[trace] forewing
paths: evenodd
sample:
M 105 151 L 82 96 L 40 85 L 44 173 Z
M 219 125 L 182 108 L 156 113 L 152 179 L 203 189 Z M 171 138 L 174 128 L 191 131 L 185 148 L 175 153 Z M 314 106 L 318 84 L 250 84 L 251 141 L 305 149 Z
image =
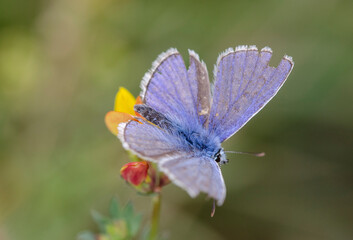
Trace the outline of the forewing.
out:
M 188 77 L 190 82 L 195 83 L 192 85 L 196 85 L 196 88 L 193 88 L 193 96 L 195 100 L 196 104 L 197 116 L 200 124 L 206 125 L 208 121 L 210 110 L 211 98 L 210 85 L 207 68 L 204 62 L 200 60 L 198 55 L 193 51 L 189 49 L 189 63 L 190 65 L 188 71 Z
M 201 192 L 205 192 L 210 197 L 215 198 L 220 206 L 224 201 L 226 192 L 222 175 L 219 167 L 216 162 L 212 159 L 204 156 L 200 153 L 193 152 L 188 148 L 183 145 L 184 141 L 179 139 L 170 133 L 142 119 L 137 119 L 140 121 L 131 121 L 127 123 L 123 123 L 119 125 L 119 137 L 123 144 L 124 148 L 131 151 L 143 159 L 158 163 L 159 168 L 176 184 L 188 192 L 190 196 L 195 197 Z
M 196 53 L 190 50 L 190 67 L 187 71 L 183 59 L 176 49 L 170 49 L 166 52 L 161 54 L 153 64 L 151 70 L 146 73 L 141 83 L 142 90 L 141 95 L 143 102 L 157 111 L 167 116 L 172 116 L 180 122 L 192 124 L 203 124 L 207 121 L 209 112 L 210 98 L 209 81 L 205 64 L 200 62 Z
M 241 46 L 234 49 L 229 49 L 219 56 L 214 72 L 215 80 L 214 92 L 208 128 L 218 136 L 222 142 L 230 137 L 235 133 L 273 98 L 285 81 L 290 73 L 294 65 L 291 57 L 285 56 L 276 68 L 268 66 L 272 53 L 271 49 L 266 47 L 259 52 L 255 46 Z

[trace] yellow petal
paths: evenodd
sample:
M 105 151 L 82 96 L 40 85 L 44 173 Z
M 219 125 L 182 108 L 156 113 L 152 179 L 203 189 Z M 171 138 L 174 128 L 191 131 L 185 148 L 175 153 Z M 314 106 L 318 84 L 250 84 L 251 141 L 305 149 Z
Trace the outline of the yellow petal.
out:
M 120 88 L 116 95 L 115 100 L 114 111 L 126 113 L 133 115 L 135 115 L 134 109 L 135 101 L 136 101 L 133 95 L 126 89 L 122 87 L 120 87 Z
M 132 115 L 122 112 L 109 111 L 106 115 L 105 118 L 105 123 L 110 132 L 117 136 L 118 132 L 118 130 L 117 128 L 120 123 L 129 121 L 134 119 Z

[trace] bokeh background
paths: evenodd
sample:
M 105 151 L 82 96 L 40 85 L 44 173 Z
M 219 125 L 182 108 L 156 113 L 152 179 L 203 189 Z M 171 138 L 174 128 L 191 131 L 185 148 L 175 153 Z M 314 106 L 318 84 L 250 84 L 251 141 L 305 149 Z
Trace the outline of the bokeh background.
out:
M 268 45 L 275 51 L 271 65 L 276 65 L 285 53 L 293 57 L 296 65 L 287 82 L 275 98 L 239 132 L 224 145 L 227 150 L 248 151 L 264 151 L 268 154 L 263 158 L 240 155 L 230 155 L 230 164 L 222 168 L 228 192 L 224 206 L 217 209 L 214 219 L 209 217 L 212 203 L 203 195 L 193 200 L 182 190 L 172 184 L 163 190 L 161 233 L 168 240 L 184 239 L 300 240 L 353 240 L 353 163 L 352 159 L 353 113 L 352 108 L 353 70 L 352 66 L 353 42 L 353 2 L 336 0 L 203 1 L 71 0 L 6 0 L 0 2 L 0 240 L 51 240 L 74 239 L 81 230 L 98 231 L 89 213 L 94 209 L 106 214 L 111 199 L 116 196 L 123 203 L 131 200 L 138 211 L 147 217 L 151 208 L 150 198 L 138 195 L 119 176 L 119 168 L 129 160 L 119 141 L 106 128 L 103 121 L 105 113 L 113 108 L 114 96 L 120 85 L 126 87 L 136 96 L 139 92 L 139 82 L 158 54 L 171 47 L 177 47 L 187 60 L 187 48 L 194 49 L 206 63 L 211 71 L 219 53 L 227 48 L 243 44 L 254 44 L 261 48 Z

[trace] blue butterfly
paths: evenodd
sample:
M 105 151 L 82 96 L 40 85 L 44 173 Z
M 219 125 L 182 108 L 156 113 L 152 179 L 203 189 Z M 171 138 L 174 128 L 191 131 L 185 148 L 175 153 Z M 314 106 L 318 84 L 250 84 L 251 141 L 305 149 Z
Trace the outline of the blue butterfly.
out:
M 119 136 L 124 148 L 144 159 L 158 164 L 159 169 L 163 172 L 176 184 L 188 192 L 191 197 L 196 197 L 201 191 L 216 200 L 218 205 L 222 205 L 226 195 L 226 188 L 219 166 L 228 162 L 221 143 L 229 138 L 243 126 L 274 97 L 289 75 L 294 65 L 291 57 L 284 56 L 277 68 L 268 66 L 273 51 L 266 46 L 259 52 L 255 46 L 239 46 L 234 49 L 228 49 L 219 56 L 214 71 L 214 83 L 212 95 L 207 69 L 205 64 L 194 51 L 189 50 L 189 68 L 187 69 L 179 52 L 173 48 L 161 54 L 153 64 L 151 69 L 145 75 L 141 83 L 141 97 L 143 104 L 135 106 L 135 111 L 144 117 L 134 121 L 122 123 L 118 126 Z

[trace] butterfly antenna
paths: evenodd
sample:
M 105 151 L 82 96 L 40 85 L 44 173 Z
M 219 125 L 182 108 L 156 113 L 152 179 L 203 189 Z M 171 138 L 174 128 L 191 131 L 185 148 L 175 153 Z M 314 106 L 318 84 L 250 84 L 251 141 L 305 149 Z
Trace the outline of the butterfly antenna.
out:
M 241 154 L 250 155 L 258 157 L 262 157 L 265 156 L 265 152 L 254 153 L 252 152 L 245 152 L 229 151 L 224 151 L 227 153 L 232 153 Z
M 215 213 L 216 207 L 215 200 L 213 200 L 213 205 L 211 213 L 211 217 L 213 217 Z

